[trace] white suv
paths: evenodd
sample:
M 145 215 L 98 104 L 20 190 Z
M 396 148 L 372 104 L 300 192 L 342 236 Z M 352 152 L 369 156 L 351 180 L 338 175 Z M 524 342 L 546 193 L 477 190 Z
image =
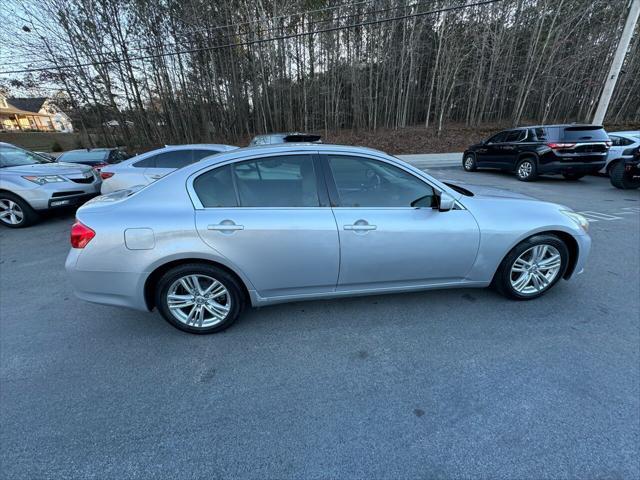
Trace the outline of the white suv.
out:
M 100 193 L 104 194 L 139 185 L 146 185 L 178 169 L 198 161 L 206 157 L 238 148 L 233 146 L 218 144 L 194 144 L 192 145 L 168 146 L 139 155 L 114 165 L 110 165 L 102 169 L 100 173 L 103 181 Z

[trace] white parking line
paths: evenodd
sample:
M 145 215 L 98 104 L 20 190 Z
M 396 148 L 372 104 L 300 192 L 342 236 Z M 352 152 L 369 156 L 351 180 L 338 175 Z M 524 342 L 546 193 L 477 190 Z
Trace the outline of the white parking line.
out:
M 602 220 L 608 221 L 617 220 L 621 220 L 624 218 L 618 215 L 635 215 L 640 213 L 640 207 L 622 207 L 619 211 L 612 214 L 600 212 L 592 211 L 582 211 L 576 212 L 587 218 L 591 222 L 596 222 Z

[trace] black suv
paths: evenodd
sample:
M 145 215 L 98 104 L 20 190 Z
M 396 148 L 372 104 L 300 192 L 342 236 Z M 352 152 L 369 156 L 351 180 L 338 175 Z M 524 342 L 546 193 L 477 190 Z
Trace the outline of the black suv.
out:
M 603 126 L 570 124 L 572 125 L 557 125 L 522 127 L 500 132 L 483 142 L 472 146 L 463 153 L 463 168 L 467 171 L 474 171 L 478 168 L 496 168 L 514 172 L 519 180 L 526 181 L 535 180 L 539 174 L 562 174 L 567 180 L 576 180 L 588 174 L 595 173 L 604 167 L 611 142 Z

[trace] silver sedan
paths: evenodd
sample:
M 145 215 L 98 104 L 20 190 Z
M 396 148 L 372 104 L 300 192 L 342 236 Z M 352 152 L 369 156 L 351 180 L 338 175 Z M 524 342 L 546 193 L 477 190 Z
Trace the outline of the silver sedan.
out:
M 66 266 L 77 295 L 88 301 L 145 310 L 158 309 L 169 323 L 190 333 L 214 333 L 230 326 L 245 307 L 321 298 L 411 291 L 451 287 L 493 287 L 507 297 L 523 300 L 539 297 L 561 280 L 582 272 L 590 247 L 587 220 L 567 207 L 504 191 L 472 189 L 444 183 L 394 157 L 366 148 L 311 144 L 241 148 L 214 156 L 179 170 L 146 187 L 120 191 L 93 199 L 78 210 Z

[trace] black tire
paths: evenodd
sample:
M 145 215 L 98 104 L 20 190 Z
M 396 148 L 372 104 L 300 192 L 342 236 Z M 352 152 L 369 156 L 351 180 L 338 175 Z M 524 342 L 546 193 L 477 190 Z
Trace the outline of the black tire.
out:
M 504 258 L 494 276 L 492 286 L 501 294 L 509 298 L 520 300 L 530 300 L 539 297 L 548 291 L 563 277 L 566 272 L 569 260 L 569 252 L 567 246 L 561 239 L 554 235 L 548 234 L 539 234 L 524 240 L 514 247 Z M 523 294 L 517 291 L 513 286 L 511 280 L 511 269 L 516 260 L 526 251 L 538 245 L 549 245 L 555 247 L 559 253 L 561 258 L 561 265 L 554 279 L 542 290 L 535 293 Z
M 585 176 L 585 174 L 571 173 L 563 173 L 563 177 L 568 181 L 575 181 L 579 180 Z
M 1 216 L 0 220 L 0 224 L 10 228 L 23 228 L 31 225 L 38 221 L 39 217 L 37 213 L 28 203 L 18 196 L 8 192 L 0 192 L 0 215 L 5 211 L 2 205 L 10 206 L 14 212 L 19 211 L 22 215 L 22 219 L 17 223 L 11 223 L 10 217 Z
M 477 164 L 476 160 L 475 155 L 471 154 L 466 154 L 463 158 L 462 163 L 463 169 L 468 172 L 473 172 L 477 170 Z
M 178 266 L 166 272 L 159 280 L 155 289 L 155 303 L 165 320 L 176 328 L 189 333 L 202 334 L 209 334 L 219 332 L 226 329 L 234 323 L 242 311 L 246 301 L 241 286 L 234 276 L 219 268 L 205 263 L 192 263 Z M 184 323 L 174 315 L 169 307 L 167 297 L 170 288 L 175 282 L 188 275 L 202 275 L 214 279 L 225 287 L 228 294 L 223 297 L 225 301 L 229 301 L 229 310 L 225 318 L 220 322 L 208 327 L 201 327 Z
M 518 180 L 526 182 L 533 181 L 537 179 L 537 164 L 535 158 L 528 157 L 519 161 L 516 166 L 515 173 Z M 531 168 L 526 168 L 527 163 Z
M 632 180 L 625 177 L 625 167 L 623 162 L 618 161 L 610 170 L 610 183 L 615 187 L 621 189 L 636 189 L 640 186 L 640 182 L 635 182 Z

